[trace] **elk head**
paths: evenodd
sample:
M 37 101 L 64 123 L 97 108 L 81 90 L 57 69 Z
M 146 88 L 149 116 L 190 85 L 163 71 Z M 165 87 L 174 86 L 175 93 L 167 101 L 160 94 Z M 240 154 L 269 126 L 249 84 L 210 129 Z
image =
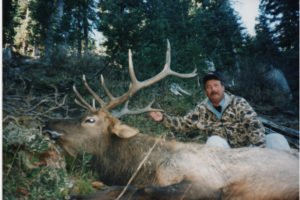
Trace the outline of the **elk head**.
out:
M 170 75 L 176 76 L 182 78 L 191 78 L 197 76 L 196 69 L 191 73 L 183 74 L 175 72 L 170 68 L 171 59 L 170 46 L 169 40 L 167 43 L 166 64 L 160 73 L 153 77 L 143 81 L 140 81 L 136 78 L 133 66 L 131 49 L 129 52 L 129 74 L 131 79 L 131 83 L 128 91 L 119 97 L 115 97 L 110 93 L 105 84 L 103 76 L 101 74 L 101 84 L 105 92 L 109 99 L 109 102 L 105 102 L 89 87 L 84 74 L 83 77 L 83 83 L 85 87 L 94 98 L 92 106 L 80 95 L 74 84 L 73 89 L 79 100 L 75 99 L 76 104 L 88 110 L 89 114 L 78 120 L 59 120 L 51 122 L 50 121 L 43 131 L 49 133 L 52 138 L 57 139 L 61 145 L 69 154 L 74 155 L 81 151 L 82 148 L 86 149 L 89 153 L 98 152 L 104 149 L 103 146 L 108 145 L 111 136 L 114 135 L 120 138 L 129 138 L 135 136 L 139 131 L 139 130 L 124 124 L 117 118 L 126 114 L 137 114 L 150 111 L 157 111 L 160 109 L 155 109 L 151 107 L 153 102 L 146 107 L 142 109 L 131 111 L 128 108 L 128 100 L 125 104 L 125 107 L 118 113 L 114 116 L 108 112 L 126 101 L 138 91 L 155 83 Z M 95 101 L 100 104 L 100 108 L 95 108 Z

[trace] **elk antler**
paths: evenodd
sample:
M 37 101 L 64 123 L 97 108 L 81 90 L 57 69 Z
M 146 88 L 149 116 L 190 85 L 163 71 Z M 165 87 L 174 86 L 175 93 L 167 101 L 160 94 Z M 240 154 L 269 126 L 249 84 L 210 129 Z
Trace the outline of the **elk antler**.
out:
M 128 91 L 121 96 L 115 97 L 110 93 L 105 84 L 103 76 L 101 74 L 101 83 L 104 90 L 109 99 L 109 103 L 105 103 L 87 84 L 84 74 L 83 77 L 83 81 L 84 85 L 89 92 L 94 98 L 102 107 L 100 108 L 108 111 L 116 107 L 124 102 L 130 98 L 134 94 L 141 89 L 151 85 L 161 80 L 167 76 L 171 75 L 182 78 L 190 78 L 194 77 L 198 74 L 196 73 L 197 69 L 196 69 L 191 73 L 184 74 L 175 72 L 170 68 L 171 58 L 171 49 L 170 44 L 168 39 L 167 43 L 166 62 L 164 68 L 160 73 L 153 77 L 143 81 L 140 81 L 136 78 L 133 66 L 131 50 L 129 48 L 129 74 L 131 79 L 131 83 Z M 75 86 L 73 86 L 73 90 L 81 102 L 80 104 L 76 99 L 75 101 L 77 104 L 87 109 L 92 112 L 96 112 L 98 110 L 93 106 L 89 105 L 82 97 L 77 90 Z
M 112 114 L 117 118 L 119 118 L 125 115 L 130 114 L 134 115 L 139 114 L 146 112 L 153 111 L 164 111 L 160 109 L 156 109 L 151 107 L 154 102 L 154 99 L 150 104 L 145 107 L 141 109 L 133 110 L 129 110 L 128 107 L 129 101 L 126 101 L 124 106 L 120 112 L 113 112 Z

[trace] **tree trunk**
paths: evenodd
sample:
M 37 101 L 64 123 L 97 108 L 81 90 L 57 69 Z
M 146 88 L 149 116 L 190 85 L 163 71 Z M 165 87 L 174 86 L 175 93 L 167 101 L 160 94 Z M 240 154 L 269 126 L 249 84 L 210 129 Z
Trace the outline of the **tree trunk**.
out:
M 87 17 L 88 7 L 87 2 L 84 2 L 83 9 L 83 29 L 84 45 L 84 52 L 85 54 L 88 53 L 88 15 Z
M 38 55 L 38 50 L 36 41 L 34 41 L 34 45 L 32 55 L 33 57 L 37 57 Z
M 78 27 L 77 32 L 78 30 L 77 37 L 77 44 L 78 44 L 77 48 L 77 52 L 78 56 L 81 56 L 82 49 L 81 36 L 82 32 L 81 34 L 82 28 L 81 23 L 82 21 L 80 9 L 80 4 L 78 4 L 78 9 L 77 13 L 78 11 L 77 16 L 78 16 L 77 19 L 77 29 Z
M 58 30 L 62 30 L 62 20 L 64 13 L 64 0 L 58 0 L 57 5 L 57 9 L 56 13 L 57 11 L 56 18 L 57 18 L 56 25 L 56 29 Z M 66 36 L 63 37 L 65 38 L 61 38 L 63 39 L 59 41 L 58 40 L 56 45 L 59 50 L 61 54 L 65 54 L 67 53 L 67 49 Z
M 27 30 L 29 19 L 29 10 L 27 6 L 26 11 L 26 15 L 24 23 L 24 24 L 23 28 L 24 26 L 25 35 L 22 42 L 22 52 L 25 56 L 26 54 L 27 49 L 28 43 L 27 45 L 28 35 Z
M 84 17 L 83 32 L 84 30 L 84 52 L 85 54 L 88 53 L 88 22 L 86 14 Z
M 80 36 L 78 38 L 78 42 L 77 40 L 78 44 L 77 50 L 78 56 L 81 56 L 82 48 Z
M 64 0 L 58 0 L 57 7 L 57 18 L 58 28 L 61 24 L 61 23 L 64 12 L 63 13 L 64 9 L 63 11 L 64 5 Z
M 46 61 L 50 61 L 50 59 L 53 53 L 54 43 L 54 27 L 59 30 L 60 29 L 63 15 L 64 0 L 58 0 L 56 5 L 52 4 L 54 3 L 50 1 L 50 7 L 56 6 L 57 7 L 55 12 L 51 14 L 50 18 L 49 19 L 49 23 L 48 30 L 46 34 L 45 47 L 45 55 Z
M 48 28 L 46 33 L 45 46 L 45 60 L 48 62 L 50 62 L 50 59 L 53 53 L 53 33 L 54 17 L 54 13 L 52 13 L 49 19 L 49 23 Z M 52 1 L 49 1 L 49 6 L 52 7 L 54 6 Z

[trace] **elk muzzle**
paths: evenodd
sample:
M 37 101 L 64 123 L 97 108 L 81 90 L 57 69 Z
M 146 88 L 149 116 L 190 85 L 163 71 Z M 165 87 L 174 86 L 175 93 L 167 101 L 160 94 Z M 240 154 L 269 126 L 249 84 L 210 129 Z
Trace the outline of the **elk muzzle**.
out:
M 45 135 L 49 135 L 50 139 L 55 140 L 59 139 L 63 134 L 57 131 L 48 129 L 43 129 L 43 134 Z

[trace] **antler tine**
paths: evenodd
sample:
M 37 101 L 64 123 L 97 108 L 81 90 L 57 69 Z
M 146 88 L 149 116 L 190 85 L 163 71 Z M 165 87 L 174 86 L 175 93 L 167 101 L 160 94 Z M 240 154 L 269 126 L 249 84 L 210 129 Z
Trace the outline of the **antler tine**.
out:
M 76 95 L 79 99 L 84 105 L 83 105 L 76 99 L 75 98 L 75 103 L 84 108 L 89 110 L 89 111 L 93 113 L 94 112 L 97 110 L 95 109 L 87 103 L 77 90 L 75 85 L 73 85 L 73 90 Z
M 85 87 L 94 98 L 100 105 L 102 108 L 106 106 L 106 103 L 92 90 L 89 86 L 86 80 L 86 78 L 84 74 L 83 77 L 83 82 Z
M 132 88 L 136 86 L 139 82 L 136 77 L 134 70 L 132 58 L 132 53 L 130 48 L 128 53 L 129 59 L 129 74 L 131 79 L 131 83 L 130 88 Z
M 74 102 L 81 107 L 85 109 L 91 111 L 89 112 L 93 112 L 94 111 L 90 110 L 90 108 L 86 106 L 81 104 L 76 98 L 74 101 Z
M 181 74 L 183 73 L 178 73 L 174 71 L 170 68 L 171 58 L 171 48 L 169 40 L 167 38 L 167 47 L 166 60 L 166 64 L 165 64 L 163 72 L 164 71 L 168 71 L 168 75 L 172 75 L 180 78 L 191 78 L 197 76 L 197 69 L 196 67 L 192 73 Z
M 128 107 L 129 101 L 126 101 L 124 106 L 120 112 L 116 112 L 112 114 L 117 118 L 119 118 L 125 115 L 130 114 L 134 115 L 135 114 L 139 114 L 152 111 L 158 111 L 162 112 L 164 110 L 160 109 L 156 109 L 151 107 L 154 102 L 154 99 L 152 102 L 145 107 L 140 109 L 134 110 L 129 110 Z
M 93 108 L 96 109 L 95 99 L 93 97 L 92 104 Z
M 171 62 L 171 48 L 169 40 L 167 40 L 167 47 L 166 58 L 166 62 L 164 68 L 160 73 L 155 76 L 151 78 L 141 82 L 137 81 L 137 83 L 136 90 L 140 90 L 142 88 L 146 87 L 155 83 L 159 81 L 169 75 L 172 75 L 181 78 L 191 78 L 197 76 L 197 69 L 193 69 L 195 70 L 191 73 L 182 74 L 184 73 L 178 73 L 172 70 L 171 70 L 170 66 Z
M 171 48 L 169 40 L 167 38 L 167 47 L 166 58 L 165 65 L 163 71 L 168 71 L 170 70 L 171 58 Z
M 115 100 L 117 98 L 113 97 L 113 96 L 109 91 L 106 86 L 103 75 L 101 73 L 101 84 L 104 90 L 104 91 L 111 101 Z

